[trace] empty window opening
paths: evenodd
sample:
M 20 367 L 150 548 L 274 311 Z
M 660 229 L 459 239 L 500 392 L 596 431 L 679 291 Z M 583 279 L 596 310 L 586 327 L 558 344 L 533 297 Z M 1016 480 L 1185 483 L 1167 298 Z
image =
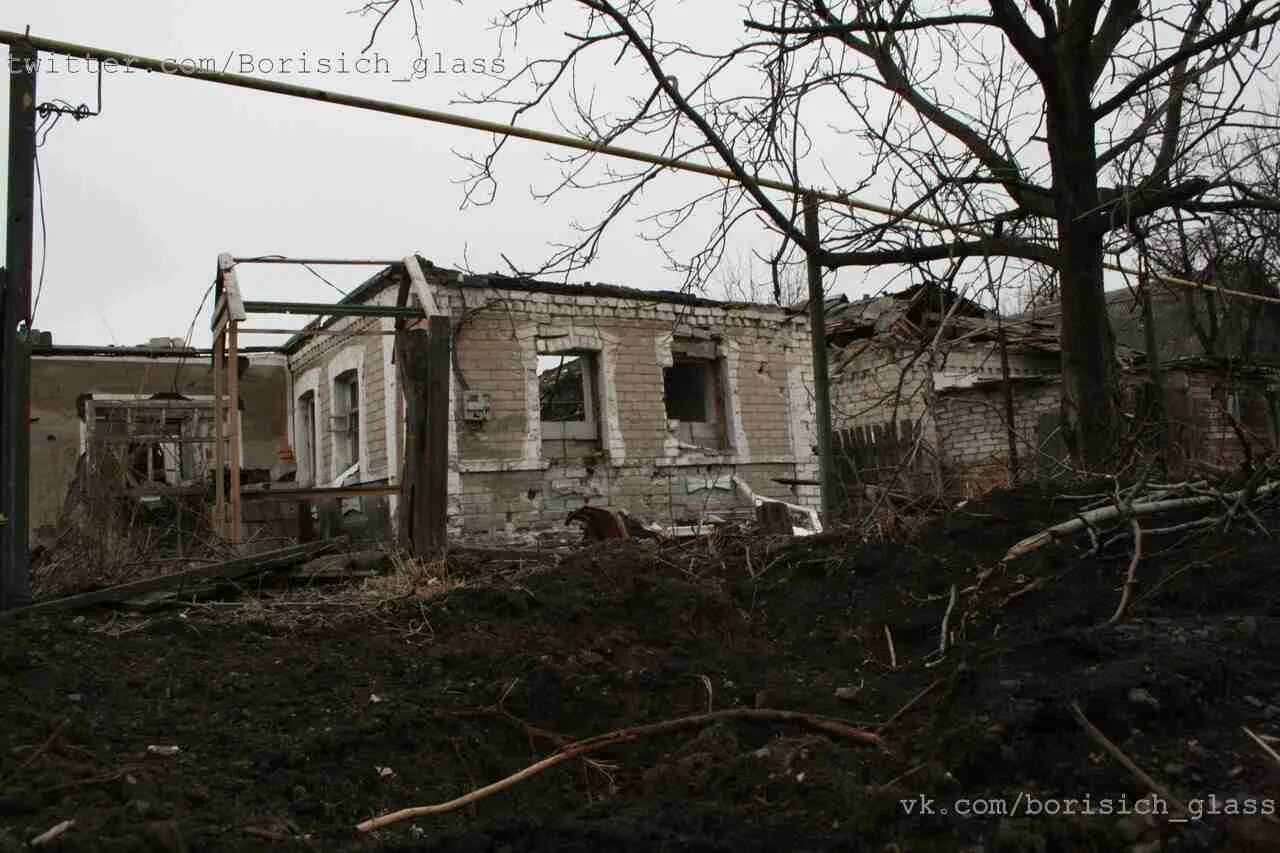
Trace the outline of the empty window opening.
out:
M 694 359 L 677 359 L 674 364 L 664 369 L 664 391 L 668 419 L 686 422 L 708 422 L 708 399 L 711 393 L 713 365 L 709 361 Z
M 702 447 L 719 448 L 725 446 L 724 412 L 722 374 L 723 362 L 717 355 L 715 341 L 676 340 L 672 345 L 673 363 L 664 368 L 664 393 L 667 418 L 674 426 L 677 438 L 682 442 Z
M 598 449 L 597 360 L 593 352 L 567 351 L 538 356 L 538 373 L 540 417 L 544 442 L 544 455 L 552 458 L 587 454 Z
M 335 476 L 339 476 L 359 462 L 359 370 L 353 369 L 344 372 L 335 377 L 333 384 L 333 414 L 331 418 L 331 430 L 335 444 L 334 450 Z

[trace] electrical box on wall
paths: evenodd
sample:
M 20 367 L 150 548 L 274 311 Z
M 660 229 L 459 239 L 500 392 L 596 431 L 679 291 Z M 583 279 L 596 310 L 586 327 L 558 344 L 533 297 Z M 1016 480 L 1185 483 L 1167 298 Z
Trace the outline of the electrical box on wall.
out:
M 487 421 L 490 416 L 490 396 L 487 392 L 471 391 L 466 391 L 464 397 L 463 409 L 465 421 L 475 423 Z

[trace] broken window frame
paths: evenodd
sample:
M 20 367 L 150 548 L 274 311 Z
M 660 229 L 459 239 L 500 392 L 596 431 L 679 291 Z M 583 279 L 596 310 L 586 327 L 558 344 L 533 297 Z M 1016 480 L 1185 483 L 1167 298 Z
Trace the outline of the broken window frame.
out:
M 361 463 L 360 401 L 362 376 L 360 368 L 350 368 L 333 376 L 330 399 L 330 432 L 333 443 L 334 477 Z
M 725 373 L 725 362 L 716 339 L 673 338 L 671 346 L 672 364 L 663 367 L 664 404 L 669 425 L 679 441 L 695 446 L 718 451 L 729 449 L 727 383 Z M 688 420 L 670 416 L 670 397 L 667 390 L 676 366 L 696 365 L 700 367 L 703 402 L 703 416 L 701 420 Z
M 561 368 L 565 363 L 563 359 L 569 357 L 580 359 L 582 365 L 581 380 L 583 395 L 583 419 L 558 421 L 541 419 L 543 400 L 539 399 L 541 433 L 543 441 L 600 442 L 599 392 L 599 353 L 592 349 L 571 349 L 538 353 L 538 359 L 561 356 Z M 538 378 L 540 395 L 542 374 L 539 369 Z
M 90 392 L 82 396 L 81 431 L 81 450 L 90 466 L 96 464 L 95 455 L 110 453 L 113 446 L 123 448 L 123 456 L 117 458 L 121 473 L 147 487 L 175 487 L 201 481 L 207 472 L 213 470 L 213 398 L 206 395 L 176 396 Z M 145 471 L 135 471 L 132 464 L 138 459 L 145 459 Z M 123 431 L 102 428 L 113 424 L 123 426 Z M 113 420 L 112 412 L 120 413 L 124 416 Z
M 319 463 L 319 450 L 318 431 L 319 403 L 316 388 L 309 388 L 298 395 L 296 400 L 298 417 L 296 443 L 297 447 L 298 481 L 314 484 L 318 483 Z

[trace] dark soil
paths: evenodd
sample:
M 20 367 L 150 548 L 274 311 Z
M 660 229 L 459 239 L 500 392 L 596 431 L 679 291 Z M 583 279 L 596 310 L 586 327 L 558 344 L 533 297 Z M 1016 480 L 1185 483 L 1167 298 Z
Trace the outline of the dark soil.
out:
M 829 535 L 782 546 L 741 537 L 661 549 L 631 542 L 593 547 L 539 571 L 492 570 L 467 557 L 451 570 L 474 581 L 445 595 L 362 607 L 300 608 L 298 620 L 253 622 L 213 608 L 126 619 L 105 611 L 0 622 L 0 851 L 23 849 L 31 838 L 68 818 L 76 824 L 46 849 L 126 850 L 365 849 L 463 851 L 498 850 L 1280 850 L 1280 826 L 1260 815 L 1209 814 L 1215 810 L 1276 809 L 1280 769 L 1241 729 L 1280 735 L 1280 547 L 1247 527 L 1203 535 L 1147 537 L 1130 613 L 1110 626 L 1130 552 L 1127 540 L 1082 557 L 1084 538 L 996 567 L 1011 543 L 1071 514 L 1073 506 L 1025 491 L 991 496 L 931 525 L 904 544 L 863 544 Z M 450 799 L 529 765 L 564 740 L 706 711 L 708 707 L 794 709 L 884 727 L 883 751 L 791 725 L 736 721 L 643 740 L 556 768 L 471 807 L 361 837 L 353 825 L 384 810 Z M 1183 823 L 1119 813 L 1149 791 L 1087 736 L 1071 715 L 1072 702 L 1133 761 L 1203 817 Z M 1027 797 L 1113 800 L 1110 814 L 1025 815 Z M 1023 815 L 956 816 L 955 798 L 1017 798 Z M 961 592 L 949 621 L 956 642 L 939 658 L 940 627 L 953 584 Z M 931 798 L 935 815 L 909 814 L 901 801 Z M 148 746 L 178 746 L 176 754 L 155 754 Z

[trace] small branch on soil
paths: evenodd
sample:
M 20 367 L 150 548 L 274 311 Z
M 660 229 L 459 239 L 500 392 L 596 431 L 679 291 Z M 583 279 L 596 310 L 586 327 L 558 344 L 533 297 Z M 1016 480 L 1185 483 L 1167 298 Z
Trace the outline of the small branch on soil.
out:
M 50 748 L 68 722 L 67 718 L 62 718 L 48 737 L 32 751 L 4 781 L 6 782 L 33 764 L 43 754 Z
M 942 679 L 936 679 L 916 694 L 906 703 L 883 723 L 878 726 L 876 730 L 877 734 L 881 733 L 905 714 L 928 695 L 942 683 Z
M 713 713 L 714 695 L 714 691 L 711 679 L 706 674 L 698 674 L 696 677 L 700 680 L 707 694 L 707 713 Z
M 1136 571 L 1142 556 L 1142 529 L 1137 519 L 1130 519 L 1133 539 L 1133 553 L 1127 569 L 1125 581 L 1121 597 L 1116 609 L 1108 621 L 1108 625 L 1116 623 L 1123 615 L 1137 581 Z
M 898 666 L 895 646 L 892 633 L 890 627 L 886 624 L 884 627 L 884 633 L 886 638 L 890 660 L 891 668 L 896 670 Z
M 574 758 L 610 747 L 669 732 L 732 720 L 787 723 L 806 726 L 869 746 L 881 746 L 882 742 L 878 734 L 862 729 L 842 720 L 792 711 L 765 709 L 733 709 L 675 719 L 610 732 L 566 745 L 557 752 L 505 778 L 446 802 L 403 809 L 387 813 L 362 822 L 356 828 L 361 832 L 369 832 L 407 820 L 454 811 L 492 796 Z
M 1253 740 L 1275 761 L 1280 765 L 1280 752 L 1277 752 L 1267 741 L 1247 727 L 1242 727 L 1243 731 Z
M 1044 580 L 1043 578 L 1035 578 L 1007 595 L 1002 599 L 997 609 L 1001 609 L 1025 595 L 1042 587 Z
M 1090 738 L 1123 767 L 1148 790 L 1161 796 L 1166 802 L 1173 803 L 1185 816 L 1188 812 L 1186 805 L 1165 786 L 1159 783 L 1134 763 L 1121 749 L 1090 722 L 1076 702 L 1072 702 L 1069 707 L 1075 720 Z
M 887 782 L 878 787 L 881 790 L 891 789 L 913 775 L 930 766 L 926 763 L 915 765 Z
M 1019 541 L 1008 550 L 1002 561 L 1007 562 L 1030 553 L 1055 541 L 1084 529 L 1091 530 L 1099 523 L 1124 518 L 1135 518 L 1183 509 L 1220 504 L 1224 501 L 1238 501 L 1245 496 L 1245 490 L 1230 493 L 1196 496 L 1164 500 L 1133 501 L 1124 506 L 1112 505 L 1084 512 L 1073 518 Z M 1254 498 L 1261 497 L 1280 489 L 1280 481 L 1273 481 L 1257 488 L 1253 494 Z
M 38 847 L 53 841 L 60 837 L 70 829 L 75 823 L 75 819 L 69 819 L 61 822 L 37 836 L 30 841 L 30 846 L 34 847 Z
M 940 637 L 938 653 L 940 657 L 945 656 L 948 650 L 950 644 L 949 633 L 949 623 L 957 601 L 958 594 L 956 585 L 953 584 L 950 589 L 948 604 L 941 623 L 940 632 Z

